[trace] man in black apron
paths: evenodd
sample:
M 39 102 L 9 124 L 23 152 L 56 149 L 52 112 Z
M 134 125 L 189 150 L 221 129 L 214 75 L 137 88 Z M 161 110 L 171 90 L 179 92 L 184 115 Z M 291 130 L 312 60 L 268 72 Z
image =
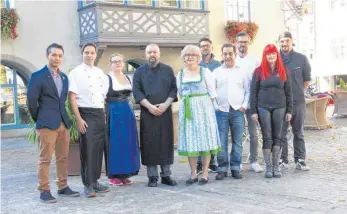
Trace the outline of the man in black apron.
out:
M 95 44 L 89 43 L 82 48 L 83 59 L 83 63 L 72 70 L 69 76 L 69 98 L 73 113 L 76 117 L 78 128 L 81 134 L 80 148 L 81 166 L 81 175 L 84 186 L 84 192 L 87 197 L 95 197 L 97 193 L 109 192 L 109 187 L 101 185 L 98 181 L 101 174 L 103 153 L 105 145 L 105 120 L 104 101 L 108 86 L 108 81 L 106 76 L 102 70 L 94 66 L 97 52 Z
M 141 103 L 140 128 L 140 138 L 141 156 L 142 164 L 147 166 L 147 174 L 149 178 L 148 187 L 156 187 L 157 185 L 158 176 L 157 165 L 160 165 L 161 169 L 161 183 L 172 186 L 178 184 L 170 177 L 171 173 L 170 167 L 173 163 L 174 157 L 174 148 L 173 125 L 171 105 L 173 101 L 177 101 L 177 92 L 176 79 L 174 75 L 173 69 L 169 66 L 159 62 L 160 54 L 159 47 L 155 44 L 151 44 L 146 47 L 146 56 L 148 63 L 138 68 L 134 74 L 133 83 L 133 93 L 136 103 Z

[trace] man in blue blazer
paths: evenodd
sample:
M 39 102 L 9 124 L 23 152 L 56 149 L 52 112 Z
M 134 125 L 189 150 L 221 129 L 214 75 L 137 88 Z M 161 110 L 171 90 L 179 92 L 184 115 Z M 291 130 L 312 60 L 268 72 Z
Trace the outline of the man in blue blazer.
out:
M 69 129 L 72 125 L 66 110 L 65 103 L 68 92 L 68 78 L 59 68 L 62 62 L 64 51 L 63 47 L 58 44 L 54 43 L 47 47 L 46 52 L 48 63 L 44 68 L 32 74 L 28 86 L 27 98 L 29 111 L 33 120 L 36 122 L 36 127 L 40 143 L 40 154 L 38 168 L 38 178 L 39 184 L 38 189 L 40 192 L 40 198 L 43 202 L 50 203 L 55 203 L 56 199 L 50 194 L 49 175 L 49 168 L 53 153 L 55 150 L 58 194 L 73 197 L 79 196 L 79 193 L 71 190 L 67 184 L 67 161 L 69 149 L 69 142 L 70 140 Z

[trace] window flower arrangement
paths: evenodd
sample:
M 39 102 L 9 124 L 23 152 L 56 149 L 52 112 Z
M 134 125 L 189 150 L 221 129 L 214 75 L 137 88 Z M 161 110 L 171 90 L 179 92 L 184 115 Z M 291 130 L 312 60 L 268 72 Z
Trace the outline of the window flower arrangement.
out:
M 16 29 L 19 19 L 19 17 L 15 9 L 9 8 L 1 8 L 1 36 L 3 40 L 10 39 L 16 39 L 18 36 Z
M 258 31 L 259 26 L 256 23 L 252 22 L 244 22 L 232 21 L 228 21 L 224 29 L 225 34 L 227 38 L 231 43 L 235 43 L 236 41 L 236 35 L 240 32 L 246 32 L 250 37 L 250 42 L 254 42 L 253 41 L 255 38 Z

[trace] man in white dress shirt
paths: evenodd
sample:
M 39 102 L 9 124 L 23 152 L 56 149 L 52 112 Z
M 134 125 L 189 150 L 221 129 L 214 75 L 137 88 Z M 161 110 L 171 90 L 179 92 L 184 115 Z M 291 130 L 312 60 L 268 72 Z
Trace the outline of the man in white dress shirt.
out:
M 251 82 L 252 78 L 255 69 L 260 65 L 259 61 L 255 57 L 248 53 L 248 46 L 250 42 L 250 38 L 248 34 L 244 32 L 239 32 L 236 37 L 237 55 L 236 60 L 236 64 L 249 74 Z M 248 109 L 246 110 L 246 114 L 248 125 L 248 130 L 250 138 L 250 156 L 251 170 L 258 173 L 263 172 L 263 168 L 259 165 L 257 161 L 258 153 L 258 134 L 257 123 L 252 119 L 250 110 L 248 104 Z
M 81 134 L 80 148 L 81 158 L 81 175 L 84 186 L 84 190 L 86 197 L 95 197 L 96 193 L 108 192 L 110 188 L 102 185 L 97 181 L 100 177 L 101 173 L 103 153 L 105 145 L 105 120 L 104 101 L 108 85 L 107 78 L 102 70 L 94 66 L 97 50 L 96 45 L 92 43 L 88 43 L 82 47 L 83 63 L 72 70 L 69 76 L 69 99 L 72 109 L 77 121 L 78 129 Z
M 227 176 L 227 172 L 230 164 L 231 175 L 236 179 L 240 179 L 243 177 L 240 172 L 240 167 L 242 160 L 242 138 L 244 130 L 244 115 L 249 102 L 249 85 L 250 87 L 249 75 L 241 68 L 235 64 L 236 48 L 233 44 L 224 44 L 222 47 L 222 57 L 224 62 L 222 66 L 214 70 L 213 74 L 214 74 L 216 81 L 216 89 L 217 95 L 215 109 L 222 147 L 222 151 L 217 155 L 218 165 L 218 173 L 216 176 L 216 180 L 222 180 Z M 228 138 L 229 128 L 231 129 L 232 143 L 232 148 L 229 162 L 228 147 Z

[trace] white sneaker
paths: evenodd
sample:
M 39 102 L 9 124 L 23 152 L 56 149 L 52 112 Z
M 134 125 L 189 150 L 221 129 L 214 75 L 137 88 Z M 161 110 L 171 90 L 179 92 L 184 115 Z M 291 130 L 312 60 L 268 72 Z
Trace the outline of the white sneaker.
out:
M 251 170 L 257 173 L 260 173 L 264 171 L 262 167 L 256 162 L 255 162 L 251 164 Z
M 286 163 L 282 161 L 282 158 L 279 163 L 279 166 L 281 171 L 289 169 L 288 168 L 288 164 L 286 164 Z
M 296 164 L 296 169 L 304 171 L 308 171 L 311 169 L 304 163 L 306 162 L 302 159 L 298 159 L 298 162 Z

